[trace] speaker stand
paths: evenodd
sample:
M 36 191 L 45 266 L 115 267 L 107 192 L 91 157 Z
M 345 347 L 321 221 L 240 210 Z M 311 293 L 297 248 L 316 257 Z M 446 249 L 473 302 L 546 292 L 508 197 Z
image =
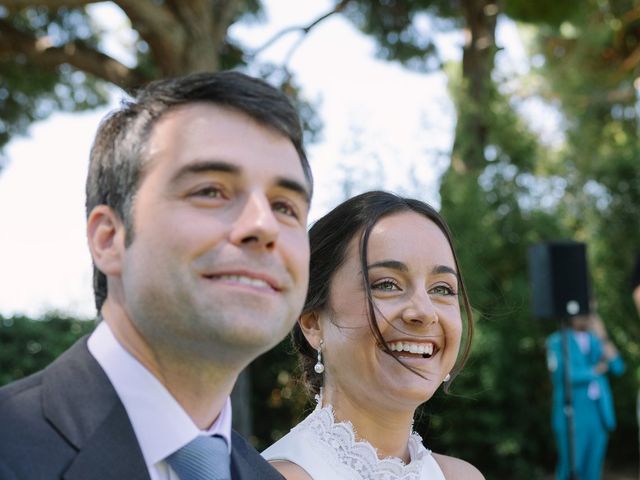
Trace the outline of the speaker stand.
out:
M 570 357 L 569 348 L 569 333 L 568 320 L 565 316 L 560 319 L 562 338 L 563 368 L 564 404 L 563 412 L 565 417 L 567 432 L 568 448 L 569 470 L 569 480 L 579 480 L 576 469 L 575 450 L 575 430 L 574 413 L 569 366 Z

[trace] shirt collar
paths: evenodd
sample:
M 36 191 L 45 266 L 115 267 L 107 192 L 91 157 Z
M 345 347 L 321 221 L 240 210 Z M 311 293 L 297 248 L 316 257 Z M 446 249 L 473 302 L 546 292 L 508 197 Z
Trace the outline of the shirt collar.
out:
M 223 437 L 231 451 L 231 398 L 227 398 L 224 406 L 213 425 L 206 431 L 200 431 L 185 411 L 159 380 L 118 342 L 107 323 L 102 320 L 88 340 L 88 349 L 103 369 L 114 387 L 128 415 L 139 443 L 148 468 L 164 460 L 167 456 L 181 448 L 199 435 L 219 435 Z

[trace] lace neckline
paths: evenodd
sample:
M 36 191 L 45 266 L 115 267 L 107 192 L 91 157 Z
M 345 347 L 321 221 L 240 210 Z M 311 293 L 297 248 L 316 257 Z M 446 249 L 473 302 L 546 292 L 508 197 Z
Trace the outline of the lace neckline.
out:
M 329 452 L 328 462 L 336 462 L 359 474 L 361 478 L 372 478 L 390 480 L 410 480 L 419 479 L 421 472 L 431 456 L 431 452 L 424 447 L 421 436 L 415 432 L 410 433 L 408 444 L 410 461 L 407 465 L 401 458 L 395 457 L 379 458 L 375 447 L 365 440 L 358 440 L 351 422 L 336 422 L 332 405 L 322 407 L 320 402 L 311 414 L 292 430 L 310 431 Z

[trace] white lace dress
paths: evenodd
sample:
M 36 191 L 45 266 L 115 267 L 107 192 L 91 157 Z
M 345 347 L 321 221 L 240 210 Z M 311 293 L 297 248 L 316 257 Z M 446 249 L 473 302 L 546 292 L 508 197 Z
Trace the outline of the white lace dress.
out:
M 263 457 L 268 460 L 287 460 L 300 466 L 315 480 L 445 480 L 443 473 L 429 450 L 424 447 L 421 437 L 415 432 L 410 435 L 408 447 L 411 460 L 407 465 L 400 458 L 387 458 L 380 460 L 374 447 L 366 441 L 357 441 L 352 426 L 349 422 L 335 422 L 332 406 L 322 407 L 318 406 L 313 412 L 287 434 L 262 453 Z

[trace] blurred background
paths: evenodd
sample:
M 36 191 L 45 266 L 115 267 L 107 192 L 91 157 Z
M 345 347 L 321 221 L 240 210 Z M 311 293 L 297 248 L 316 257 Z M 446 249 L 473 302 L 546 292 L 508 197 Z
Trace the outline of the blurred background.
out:
M 464 458 L 478 466 L 488 479 L 551 479 L 556 457 L 550 422 L 551 387 L 545 361 L 544 339 L 559 325 L 532 318 L 526 249 L 538 242 L 567 239 L 586 243 L 592 291 L 609 333 L 628 365 L 624 376 L 611 380 L 619 426 L 610 438 L 605 479 L 625 479 L 638 477 L 638 426 L 635 407 L 640 363 L 640 321 L 632 303 L 630 277 L 640 246 L 640 104 L 640 7 L 635 0 L 376 0 L 224 0 L 126 0 L 95 2 L 88 0 L 3 0 L 0 6 L 0 385 L 43 367 L 78 337 L 94 328 L 90 259 L 84 238 L 84 182 L 90 145 L 100 118 L 138 86 L 156 78 L 195 71 L 234 68 L 263 77 L 289 94 L 302 111 L 316 187 L 311 222 L 350 195 L 378 187 L 426 200 L 439 209 L 452 228 L 477 319 L 477 331 L 470 361 L 448 395 L 440 393 L 423 407 L 416 426 L 430 449 Z M 312 405 L 300 385 L 290 345 L 287 341 L 254 362 L 236 392 L 236 424 L 260 450 L 284 434 Z

